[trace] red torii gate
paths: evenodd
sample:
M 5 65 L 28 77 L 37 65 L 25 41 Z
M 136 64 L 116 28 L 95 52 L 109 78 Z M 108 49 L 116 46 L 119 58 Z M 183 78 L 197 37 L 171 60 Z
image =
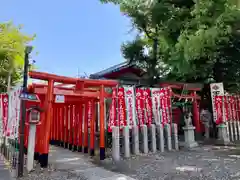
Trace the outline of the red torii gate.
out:
M 42 121 L 43 121 L 41 125 L 44 130 L 41 134 L 41 146 L 38 147 L 40 155 L 39 158 L 42 167 L 47 167 L 48 163 L 49 144 L 51 125 L 51 120 L 53 113 L 52 111 L 54 95 L 58 94 L 66 96 L 66 100 L 72 102 L 85 99 L 89 100 L 90 99 L 99 101 L 100 109 L 100 114 L 99 118 L 100 122 L 100 160 L 105 159 L 105 130 L 104 119 L 105 121 L 104 112 L 105 112 L 104 107 L 104 98 L 111 96 L 107 93 L 106 93 L 104 88 L 109 87 L 113 87 L 118 85 L 118 81 L 110 80 L 96 80 L 75 78 L 60 76 L 48 73 L 32 71 L 30 71 L 29 76 L 34 79 L 43 80 L 47 81 L 49 83 L 46 85 L 38 85 L 34 84 L 28 89 L 31 91 L 40 95 L 45 95 L 44 104 L 43 102 L 44 111 Z M 75 85 L 69 88 L 63 87 L 66 85 Z M 54 83 L 63 83 L 60 85 L 54 85 Z
M 193 100 L 193 119 L 196 130 L 197 133 L 201 133 L 201 126 L 200 121 L 199 108 L 198 103 L 197 101 L 201 100 L 201 97 L 197 95 L 197 91 L 201 91 L 203 85 L 198 83 L 187 83 L 169 82 L 164 82 L 160 83 L 160 86 L 163 87 L 169 87 L 172 89 L 179 89 L 191 91 L 189 95 L 181 95 L 173 93 L 173 96 L 179 98 Z

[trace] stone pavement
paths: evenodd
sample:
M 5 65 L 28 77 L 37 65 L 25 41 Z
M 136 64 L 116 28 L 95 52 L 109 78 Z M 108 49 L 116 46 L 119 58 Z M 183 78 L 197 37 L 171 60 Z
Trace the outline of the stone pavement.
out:
M 20 179 L 25 180 L 43 180 L 41 179 L 48 180 L 135 180 L 132 178 L 128 177 L 125 175 L 107 170 L 97 165 L 92 163 L 90 158 L 89 155 L 86 155 L 82 153 L 76 152 L 72 152 L 66 149 L 61 148 L 52 146 L 51 149 L 49 159 L 49 163 L 50 165 L 48 170 L 43 170 L 38 167 L 36 167 L 35 171 L 31 173 L 27 176 L 23 178 Z M 123 178 L 125 179 L 120 179 Z
M 5 161 L 4 157 L 0 155 L 0 180 L 12 180 L 9 169 Z
M 66 179 L 73 180 L 131 180 L 135 179 L 142 180 L 211 180 L 235 180 L 240 179 L 240 174 L 239 170 L 240 166 L 240 148 L 236 147 L 225 147 L 206 145 L 195 148 L 191 151 L 183 149 L 177 152 L 168 152 L 151 154 L 145 155 L 135 156 L 127 160 L 126 159 L 116 164 L 109 158 L 104 161 L 99 161 L 98 158 L 91 158 L 87 155 L 84 156 L 82 153 L 74 153 L 61 148 L 53 147 L 51 151 L 50 162 L 51 165 L 48 170 L 41 170 L 37 168 L 35 172 L 31 173 L 29 176 L 24 178 L 24 180 L 38 180 L 42 179 L 47 180 L 64 180 Z M 125 177 L 124 179 L 118 177 Z

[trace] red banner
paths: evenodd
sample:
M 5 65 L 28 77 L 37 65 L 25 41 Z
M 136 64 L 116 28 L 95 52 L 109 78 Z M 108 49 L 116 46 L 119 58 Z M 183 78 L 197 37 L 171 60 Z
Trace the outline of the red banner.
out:
M 118 89 L 114 88 L 112 90 L 112 101 L 110 107 L 109 117 L 108 126 L 108 131 L 110 132 L 112 131 L 111 127 L 113 126 L 117 126 L 118 125 L 117 118 L 117 100 L 116 102 L 117 96 L 117 90 Z
M 214 103 L 216 110 L 216 124 L 219 124 L 223 122 L 223 101 L 222 103 L 223 99 L 223 96 L 215 96 Z
M 233 120 L 236 120 L 237 119 L 236 108 L 236 102 L 234 96 L 230 96 L 230 105 L 231 107 Z
M 6 94 L 1 94 L 1 109 L 2 113 L 1 111 L 2 117 L 3 134 L 6 135 L 7 127 L 7 125 L 8 121 L 7 123 L 8 117 L 8 95 Z
M 126 126 L 126 108 L 125 99 L 125 95 L 124 88 L 122 87 L 120 88 L 118 88 L 118 102 L 117 100 L 118 104 L 118 115 L 119 123 L 120 127 L 125 126 Z
M 161 118 L 162 116 L 161 121 L 162 119 L 162 124 L 168 123 L 167 122 L 167 110 L 166 112 L 167 104 L 167 100 L 165 94 L 165 90 L 164 88 L 160 90 L 160 100 L 161 114 Z
M 92 105 L 93 105 L 91 101 L 89 101 L 87 105 L 88 111 L 88 127 L 91 127 L 92 115 Z
M 237 104 L 237 113 L 238 119 L 237 119 L 239 122 L 240 118 L 240 99 L 239 95 L 236 96 Z
M 228 103 L 228 97 L 226 96 L 224 96 L 224 111 L 225 117 L 225 121 L 228 121 L 229 120 L 229 116 L 228 105 L 229 101 Z
M 172 123 L 172 100 L 171 102 L 172 93 L 171 88 L 167 88 L 167 100 L 168 98 L 167 102 L 168 114 L 169 121 L 167 122 Z
M 135 115 L 133 115 L 135 108 L 134 106 L 133 108 L 133 102 L 135 97 L 134 96 L 134 89 L 131 87 L 125 87 L 126 92 L 125 95 L 126 102 L 127 106 L 127 114 L 128 124 L 131 128 L 134 124 L 135 119 L 132 118 L 134 118 L 133 116 Z
M 151 91 L 148 87 L 148 89 L 144 89 L 143 91 L 145 104 L 146 116 L 146 124 L 148 125 L 152 124 L 153 113 L 152 112 L 152 100 L 151 95 Z
M 138 121 L 138 125 L 143 125 L 144 123 L 144 100 L 143 89 L 140 88 L 136 88 L 136 109 Z
M 164 88 L 164 103 L 166 115 L 166 119 L 165 123 L 170 123 L 171 119 L 170 118 L 170 103 L 171 99 L 170 101 L 170 95 L 169 88 Z
M 233 115 L 231 103 L 231 97 L 230 96 L 226 96 L 228 100 L 228 102 L 226 106 L 227 106 L 227 109 L 229 121 L 233 120 Z

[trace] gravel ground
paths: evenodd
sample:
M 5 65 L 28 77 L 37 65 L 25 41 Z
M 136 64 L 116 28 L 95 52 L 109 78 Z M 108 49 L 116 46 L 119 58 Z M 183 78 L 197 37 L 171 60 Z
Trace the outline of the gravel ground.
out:
M 240 148 L 236 147 L 225 147 L 206 145 L 190 150 L 185 150 L 183 149 L 177 152 L 168 152 L 144 155 L 134 156 L 129 159 L 125 159 L 118 163 L 113 163 L 111 159 L 109 158 L 104 161 L 98 161 L 97 158 L 91 159 L 89 157 L 79 153 L 73 153 L 67 150 L 55 148 L 55 152 L 52 152 L 50 165 L 48 169 L 41 170 L 38 166 L 35 171 L 21 179 L 24 180 L 71 180 L 108 180 L 113 179 L 117 180 L 117 177 L 124 177 L 129 180 L 131 179 L 148 180 L 225 180 L 235 180 L 240 179 Z M 123 178 L 118 180 L 124 180 Z
M 133 178 L 141 180 L 235 180 L 240 179 L 240 148 L 234 147 L 225 147 L 205 145 L 191 150 L 181 150 L 178 152 L 169 152 L 152 154 L 144 155 L 133 157 L 131 159 L 123 161 L 114 165 L 110 160 L 106 161 L 102 164 L 105 168 L 113 171 L 123 173 Z

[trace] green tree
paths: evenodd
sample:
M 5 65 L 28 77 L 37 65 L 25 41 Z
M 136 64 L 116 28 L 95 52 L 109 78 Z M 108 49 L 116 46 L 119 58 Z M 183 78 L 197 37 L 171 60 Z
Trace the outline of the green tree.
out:
M 11 85 L 13 85 L 19 81 L 21 80 L 23 70 L 24 60 L 24 50 L 26 45 L 34 39 L 34 36 L 25 35 L 25 34 L 21 32 L 22 28 L 22 26 L 14 26 L 12 22 L 9 22 L 5 23 L 0 23 L 0 92 L 5 92 L 7 89 L 8 79 L 11 79 Z M 11 75 L 11 78 L 9 78 L 9 75 Z
M 236 1 L 222 0 L 151 0 L 147 1 L 135 0 L 101 0 L 105 3 L 113 3 L 119 6 L 122 12 L 132 20 L 133 25 L 140 33 L 133 42 L 124 43 L 122 49 L 126 59 L 132 61 L 136 62 L 147 69 L 150 77 L 160 77 L 169 80 L 175 80 L 193 82 L 223 81 L 228 87 L 234 83 L 240 81 L 240 66 L 238 58 L 239 54 L 239 28 L 240 12 Z M 143 52 L 147 50 L 148 54 Z

